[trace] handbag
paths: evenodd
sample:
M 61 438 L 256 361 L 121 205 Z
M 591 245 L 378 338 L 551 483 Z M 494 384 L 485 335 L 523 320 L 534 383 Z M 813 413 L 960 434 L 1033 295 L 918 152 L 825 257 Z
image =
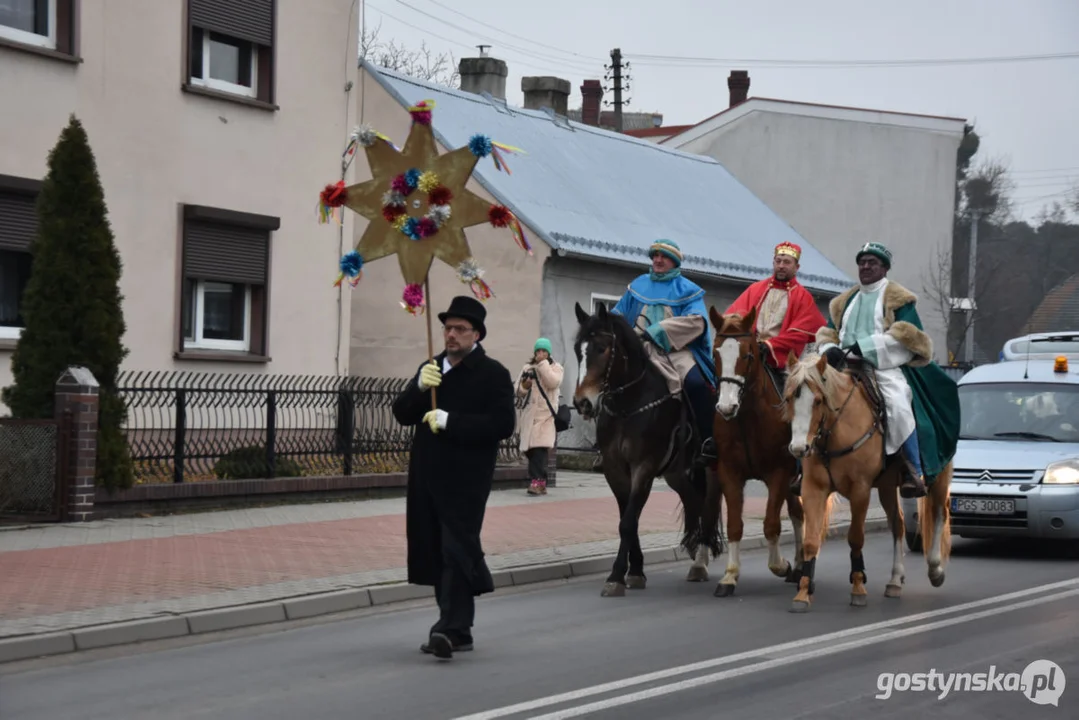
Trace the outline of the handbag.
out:
M 567 405 L 561 404 L 556 412 L 546 395 L 537 377 L 534 381 L 534 385 L 540 392 L 554 418 L 554 425 L 557 433 L 562 432 L 570 428 L 571 411 Z

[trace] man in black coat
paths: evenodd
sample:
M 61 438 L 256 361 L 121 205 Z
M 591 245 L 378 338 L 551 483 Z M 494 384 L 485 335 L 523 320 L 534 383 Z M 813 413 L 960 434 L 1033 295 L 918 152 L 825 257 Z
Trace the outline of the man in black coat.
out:
M 417 426 L 411 450 L 407 496 L 408 583 L 433 586 L 441 614 L 420 650 L 443 659 L 451 658 L 454 651 L 471 650 L 476 596 L 494 591 L 493 579 L 487 566 L 481 544 L 481 532 L 500 442 L 513 434 L 516 422 L 513 381 L 507 368 L 486 354 L 480 343 L 486 336 L 484 306 L 473 298 L 458 295 L 439 319 L 443 324 L 445 350 L 431 362 L 422 365 L 415 378 L 392 405 L 395 418 L 404 426 Z M 435 388 L 438 410 L 432 410 L 431 389 Z

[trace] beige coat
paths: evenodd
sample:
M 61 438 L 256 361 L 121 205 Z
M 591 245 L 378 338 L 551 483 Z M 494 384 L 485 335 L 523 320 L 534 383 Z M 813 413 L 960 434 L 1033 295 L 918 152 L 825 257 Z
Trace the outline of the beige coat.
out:
M 529 396 L 528 402 L 523 411 L 520 423 L 520 451 L 524 452 L 532 448 L 553 448 L 556 443 L 556 434 L 554 417 L 536 386 L 536 380 L 532 381 L 531 396 L 528 389 L 522 386 L 523 373 L 527 370 L 535 367 L 538 379 L 552 407 L 557 411 L 560 399 L 560 389 L 564 372 L 563 367 L 556 362 L 550 363 L 545 360 L 535 365 L 531 363 L 524 365 L 516 383 L 517 393 L 520 397 Z

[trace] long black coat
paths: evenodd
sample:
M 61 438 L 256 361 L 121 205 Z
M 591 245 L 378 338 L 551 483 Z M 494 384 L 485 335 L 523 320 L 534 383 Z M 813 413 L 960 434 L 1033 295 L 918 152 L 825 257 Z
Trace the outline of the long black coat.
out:
M 408 549 L 408 583 L 433 586 L 440 577 L 444 545 L 447 559 L 459 565 L 472 584 L 474 596 L 494 591 L 493 580 L 485 561 L 480 536 L 488 497 L 491 490 L 499 443 L 512 436 L 516 423 L 513 382 L 507 369 L 478 346 L 446 374 L 435 391 L 438 408 L 448 412 L 447 427 L 436 434 L 421 419 L 431 408 L 430 390 L 421 392 L 417 384 L 418 372 L 406 389 L 397 397 L 392 409 L 398 422 L 406 426 L 417 426 L 411 452 L 407 493 L 406 518 Z M 433 359 L 441 369 L 445 353 Z

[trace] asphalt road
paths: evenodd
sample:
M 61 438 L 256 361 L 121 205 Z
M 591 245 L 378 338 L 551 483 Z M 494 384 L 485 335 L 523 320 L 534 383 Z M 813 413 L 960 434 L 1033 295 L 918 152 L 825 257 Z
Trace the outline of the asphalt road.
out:
M 433 605 L 356 613 L 295 624 L 84 653 L 0 667 L 0 720 L 221 718 L 231 720 L 378 718 L 493 720 L 497 718 L 717 718 L 733 713 L 741 720 L 791 718 L 913 717 L 930 709 L 946 718 L 1079 717 L 1079 583 L 1076 560 L 1060 553 L 1044 558 L 1045 548 L 957 540 L 943 588 L 929 586 L 923 556 L 907 554 L 904 598 L 895 601 L 882 597 L 891 561 L 890 540 L 883 534 L 870 535 L 866 555 L 870 594 L 868 608 L 850 608 L 846 542 L 829 540 L 818 563 L 817 595 L 808 615 L 787 613 L 794 587 L 770 576 L 763 551 L 744 552 L 742 577 L 736 596 L 719 600 L 711 595 L 722 568 L 713 562 L 711 579 L 702 585 L 684 582 L 688 562 L 649 571 L 649 588 L 620 598 L 600 598 L 602 576 L 499 592 L 478 602 L 477 649 L 443 663 L 417 650 L 433 618 Z M 1007 690 L 1008 677 L 1040 659 L 1055 661 L 1059 707 L 1035 704 L 1018 690 Z M 978 693 L 960 685 L 940 700 L 940 681 L 951 673 L 988 673 L 994 671 L 1002 688 Z M 935 691 L 910 691 L 903 674 L 932 672 Z M 891 696 L 881 699 L 881 673 L 896 673 Z M 1044 701 L 1055 693 L 1041 688 L 1035 699 Z

